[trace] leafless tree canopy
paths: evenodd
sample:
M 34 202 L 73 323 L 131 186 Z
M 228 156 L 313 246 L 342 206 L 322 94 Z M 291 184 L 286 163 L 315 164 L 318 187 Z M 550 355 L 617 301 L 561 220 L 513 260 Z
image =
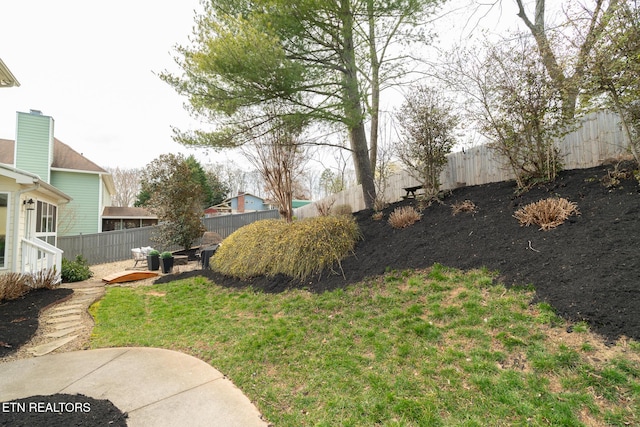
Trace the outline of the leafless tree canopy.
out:
M 425 189 L 430 196 L 437 194 L 439 190 L 439 175 L 447 161 L 446 156 L 451 150 L 455 143 L 455 135 L 454 130 L 458 123 L 458 117 L 453 113 L 451 103 L 435 90 L 425 86 L 419 86 L 410 92 L 396 115 L 400 128 L 400 133 L 402 138 L 397 147 L 397 154 L 400 159 L 414 176 L 423 183 Z
M 122 169 L 117 167 L 115 168 L 107 168 L 107 170 L 112 176 L 114 182 L 116 193 L 112 200 L 113 206 L 125 207 L 129 207 L 133 206 L 140 190 L 140 169 Z
M 271 127 L 269 132 L 264 133 L 255 139 L 243 149 L 246 157 L 261 174 L 266 184 L 266 189 L 270 198 L 277 202 L 281 216 L 287 221 L 291 223 L 293 216 L 292 204 L 296 183 L 300 181 L 303 176 L 304 166 L 308 160 L 306 148 L 299 138 L 299 132 L 286 126 Z

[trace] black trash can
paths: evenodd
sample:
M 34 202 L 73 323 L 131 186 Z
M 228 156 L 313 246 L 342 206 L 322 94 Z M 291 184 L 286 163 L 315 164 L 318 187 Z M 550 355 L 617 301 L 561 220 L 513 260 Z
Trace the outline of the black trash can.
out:
M 202 250 L 200 255 L 201 259 L 201 265 L 203 270 L 205 269 L 209 269 L 209 262 L 210 258 L 214 255 L 219 246 L 219 244 L 215 244 L 217 245 L 210 246 Z

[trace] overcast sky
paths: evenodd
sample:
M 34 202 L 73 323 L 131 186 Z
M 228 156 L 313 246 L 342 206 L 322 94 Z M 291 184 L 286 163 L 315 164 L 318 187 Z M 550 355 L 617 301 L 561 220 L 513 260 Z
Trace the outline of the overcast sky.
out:
M 183 108 L 184 99 L 154 74 L 167 69 L 178 72 L 171 55 L 175 44 L 186 44 L 191 33 L 196 10 L 201 11 L 198 0 L 112 0 L 106 3 L 81 0 L 20 0 L 4 2 L 0 16 L 0 57 L 20 82 L 21 87 L 0 89 L 0 138 L 14 139 L 16 111 L 27 112 L 31 109 L 39 110 L 55 119 L 55 136 L 102 167 L 142 167 L 164 152 L 194 154 L 202 163 L 223 161 L 224 155 L 186 149 L 172 140 L 171 125 L 184 130 L 199 127 Z
M 21 87 L 1 89 L 0 94 L 0 138 L 15 139 L 16 111 L 39 110 L 55 119 L 55 136 L 102 167 L 142 167 L 162 153 L 171 152 L 195 153 L 172 141 L 170 125 L 192 129 L 195 125 L 182 106 L 184 100 L 154 74 L 167 69 L 178 71 L 172 60 L 172 47 L 178 43 L 186 44 L 194 21 L 195 9 L 201 10 L 197 0 L 177 0 L 160 2 L 151 0 L 113 0 L 106 2 L 75 0 L 21 0 L 4 3 L 0 15 L 0 57 L 20 82 Z

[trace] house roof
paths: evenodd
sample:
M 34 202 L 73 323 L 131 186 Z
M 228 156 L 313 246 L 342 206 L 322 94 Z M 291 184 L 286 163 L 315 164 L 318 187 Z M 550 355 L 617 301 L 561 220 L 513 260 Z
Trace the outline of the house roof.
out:
M 108 192 L 112 195 L 116 193 L 115 186 L 111 174 L 93 162 L 89 160 L 66 144 L 54 137 L 54 146 L 53 161 L 51 167 L 52 170 L 85 172 L 101 174 L 107 187 Z M 6 139 L 0 139 L 0 163 L 11 165 L 15 165 L 15 141 Z
M 143 208 L 135 207 L 121 207 L 109 206 L 104 208 L 102 218 L 120 218 L 143 219 L 157 219 L 158 217 L 150 212 Z
M 20 84 L 15 77 L 0 58 L 0 88 L 7 87 L 15 87 L 20 86 Z
M 53 169 L 57 169 L 92 172 L 108 174 L 108 172 L 76 151 L 66 144 L 54 137 L 53 161 L 51 167 Z M 15 141 L 6 139 L 0 139 L 0 163 L 11 165 L 15 164 Z
M 224 200 L 223 203 L 236 199 L 240 196 L 249 196 L 263 201 L 263 203 L 265 199 L 261 198 L 263 197 L 256 196 L 252 194 L 248 193 L 243 193 L 232 197 L 230 197 Z
M 204 210 L 205 214 L 208 213 L 229 212 L 231 212 L 232 209 L 228 201 L 226 201 L 219 204 L 215 205 L 209 207 Z
M 63 169 L 83 171 L 102 173 L 108 173 L 108 172 L 76 151 L 66 144 L 54 137 L 53 161 L 51 167 L 55 169 Z
M 15 180 L 19 184 L 37 185 L 37 189 L 44 192 L 52 195 L 57 198 L 62 203 L 66 203 L 72 200 L 70 196 L 51 185 L 41 180 L 37 175 L 21 170 L 15 168 L 9 165 L 1 164 L 0 162 L 0 175 L 8 177 Z
M 9 165 L 14 165 L 14 140 L 0 139 L 0 162 Z

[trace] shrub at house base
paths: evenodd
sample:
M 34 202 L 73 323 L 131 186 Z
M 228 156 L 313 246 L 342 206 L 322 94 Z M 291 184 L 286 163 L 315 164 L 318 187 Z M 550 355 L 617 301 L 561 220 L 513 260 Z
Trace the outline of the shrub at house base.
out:
M 94 276 L 89 267 L 88 262 L 82 255 L 77 255 L 75 261 L 70 261 L 65 258 L 62 259 L 61 272 L 62 281 L 66 283 L 82 281 L 86 280 Z
M 229 236 L 211 258 L 210 265 L 213 270 L 223 274 L 244 279 L 263 275 L 268 276 L 283 274 L 301 280 L 335 266 L 339 269 L 341 260 L 353 253 L 357 241 L 361 236 L 358 226 L 352 216 L 342 215 L 310 218 L 290 223 L 280 220 L 264 220 L 255 222 L 241 228 Z

